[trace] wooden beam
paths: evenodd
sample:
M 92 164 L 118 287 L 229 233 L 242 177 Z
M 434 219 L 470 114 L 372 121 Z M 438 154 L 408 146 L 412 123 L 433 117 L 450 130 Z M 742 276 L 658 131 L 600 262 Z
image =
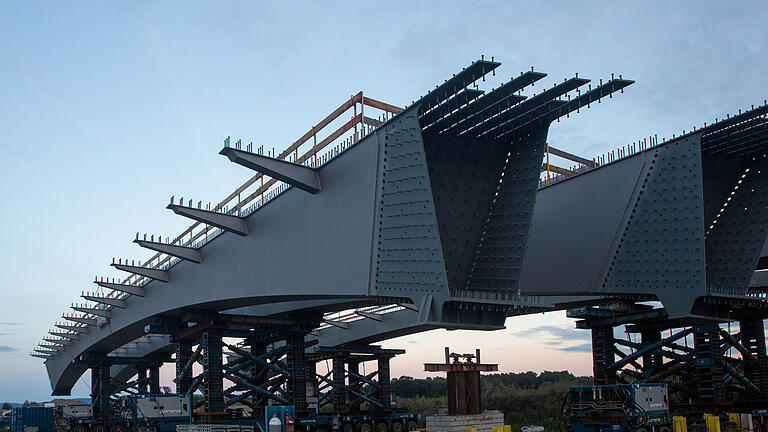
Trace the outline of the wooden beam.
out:
M 593 168 L 597 165 L 594 161 L 586 159 L 553 147 L 549 145 L 548 149 L 550 154 L 578 163 L 582 165 L 588 166 Z
M 549 166 L 549 171 L 555 173 L 564 175 L 568 176 L 573 174 L 573 172 L 567 169 L 559 167 L 550 163 Z M 542 172 L 547 172 L 547 164 L 543 164 L 542 167 Z
M 364 97 L 363 100 L 365 105 L 392 113 L 396 114 L 402 111 L 403 109 L 368 97 Z

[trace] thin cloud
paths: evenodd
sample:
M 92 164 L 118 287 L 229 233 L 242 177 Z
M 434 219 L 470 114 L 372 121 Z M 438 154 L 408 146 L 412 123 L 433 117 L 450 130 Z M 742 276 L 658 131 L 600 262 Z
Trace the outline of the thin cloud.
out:
M 591 343 L 585 342 L 591 339 L 590 333 L 582 330 L 567 327 L 563 327 L 552 325 L 542 325 L 514 333 L 515 336 L 531 340 L 545 341 L 549 348 L 563 352 L 576 352 L 580 353 L 587 352 L 591 352 Z M 568 345 L 573 342 L 582 342 L 577 345 Z
M 33 159 L 32 155 L 27 153 L 10 147 L 2 146 L 0 149 L 0 153 L 5 153 L 9 157 L 13 157 L 18 159 L 25 163 L 30 163 Z
M 19 326 L 23 325 L 21 323 L 9 322 L 0 322 L 0 325 L 13 326 Z
M 590 336 L 589 332 L 577 329 L 550 325 L 542 325 L 512 334 L 515 336 L 528 339 L 541 339 L 543 334 L 558 341 L 573 340 L 588 340 Z
M 591 343 L 587 343 L 578 345 L 566 347 L 561 347 L 555 348 L 561 351 L 566 352 L 589 353 L 593 352 L 592 351 L 592 347 Z
M 0 345 L 0 352 L 15 352 L 19 350 L 17 348 L 8 346 Z

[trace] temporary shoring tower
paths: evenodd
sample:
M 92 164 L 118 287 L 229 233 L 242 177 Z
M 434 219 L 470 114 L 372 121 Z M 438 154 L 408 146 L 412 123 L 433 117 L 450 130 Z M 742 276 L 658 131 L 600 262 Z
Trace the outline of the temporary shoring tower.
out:
M 617 303 L 603 307 L 568 310 L 568 316 L 579 319 L 576 327 L 591 330 L 595 385 L 638 382 L 669 382 L 671 405 L 675 412 L 686 413 L 745 411 L 765 407 L 768 402 L 768 359 L 763 321 L 768 315 L 764 307 L 739 307 L 737 321 L 697 319 L 670 319 L 662 309 L 634 303 Z

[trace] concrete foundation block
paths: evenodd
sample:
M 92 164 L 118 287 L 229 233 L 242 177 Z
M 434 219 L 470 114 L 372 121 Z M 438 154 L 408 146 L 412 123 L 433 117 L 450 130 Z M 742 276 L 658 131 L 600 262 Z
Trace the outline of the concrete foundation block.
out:
M 466 432 L 468 427 L 476 428 L 476 432 L 492 432 L 492 427 L 500 427 L 504 425 L 504 416 L 502 412 L 498 411 L 485 411 L 481 414 L 471 415 L 458 415 L 452 416 L 439 414 L 426 417 L 426 432 Z

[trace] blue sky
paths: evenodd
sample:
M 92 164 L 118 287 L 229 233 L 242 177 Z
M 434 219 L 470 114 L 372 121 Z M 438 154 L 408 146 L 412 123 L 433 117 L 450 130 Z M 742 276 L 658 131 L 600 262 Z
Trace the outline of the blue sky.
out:
M 137 231 L 174 235 L 188 224 L 163 208 L 170 194 L 217 202 L 250 175 L 216 154 L 225 136 L 241 137 L 269 147 L 284 148 L 352 94 L 362 89 L 370 96 L 402 107 L 485 53 L 504 63 L 485 88 L 490 88 L 531 67 L 550 74 L 543 82 L 549 86 L 575 73 L 596 80 L 616 73 L 638 81 L 622 95 L 552 126 L 549 139 L 552 145 L 590 157 L 649 135 L 667 136 L 761 102 L 768 96 L 764 83 L 768 72 L 767 3 L 758 1 L 730 2 L 432 2 L 180 2 L 172 1 L 54 2 L 3 1 L 0 5 L 0 221 L 5 230 L 0 248 L 0 400 L 47 399 L 50 391 L 42 362 L 27 355 L 80 291 L 91 288 L 93 276 L 121 276 L 107 268 L 112 256 L 145 259 L 148 255 L 130 242 Z M 583 352 L 584 337 L 560 331 L 574 326 L 561 314 L 510 319 L 506 331 L 486 334 L 458 332 L 412 336 L 389 342 L 409 349 L 408 361 L 395 360 L 393 373 L 420 374 L 409 366 L 440 358 L 447 339 L 459 349 L 488 348 L 486 359 L 500 362 L 504 371 L 551 367 L 589 374 L 589 355 Z M 85 380 L 75 386 L 75 396 L 88 394 Z M 554 336 L 549 343 L 539 337 L 542 331 Z M 523 343 L 532 348 L 523 352 L 512 347 Z

